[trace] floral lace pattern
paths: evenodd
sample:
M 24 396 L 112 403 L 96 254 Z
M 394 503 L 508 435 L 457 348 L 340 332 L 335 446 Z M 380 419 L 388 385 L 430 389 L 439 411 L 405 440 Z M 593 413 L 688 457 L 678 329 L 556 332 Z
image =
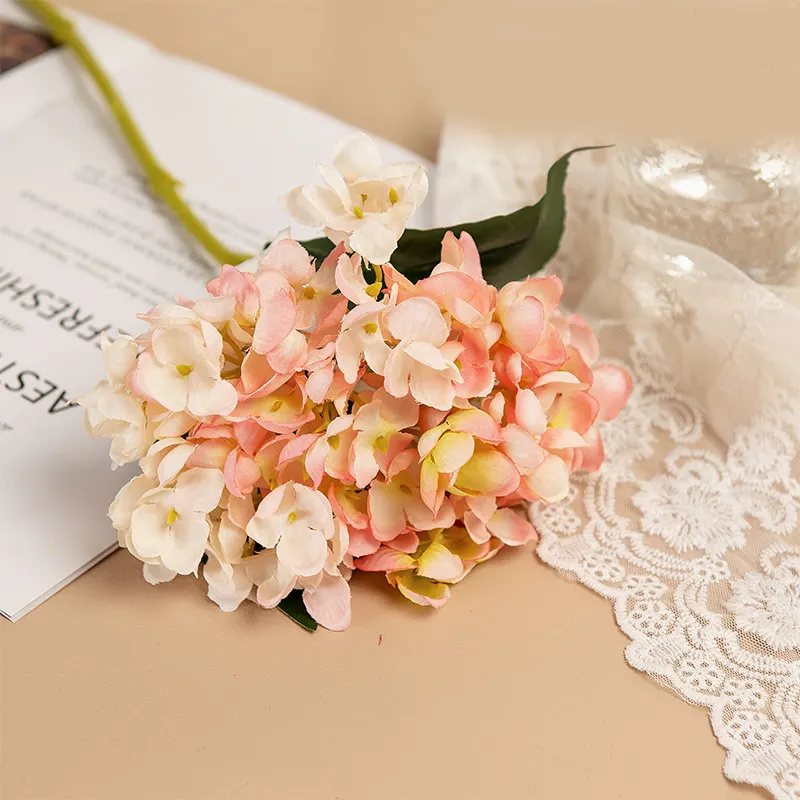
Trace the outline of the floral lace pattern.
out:
M 613 422 L 605 424 L 606 462 L 601 472 L 580 478 L 565 502 L 548 507 L 532 507 L 530 516 L 541 537 L 538 554 L 545 561 L 613 601 L 618 624 L 631 641 L 625 653 L 628 664 L 657 678 L 689 702 L 708 707 L 715 735 L 728 752 L 724 768 L 727 778 L 764 787 L 780 798 L 800 798 L 800 550 L 796 528 L 800 492 L 797 432 L 800 427 L 800 406 L 776 391 L 777 403 L 735 433 L 727 450 L 708 426 L 694 399 L 679 393 L 654 339 L 635 335 L 626 360 L 637 387 L 627 409 Z

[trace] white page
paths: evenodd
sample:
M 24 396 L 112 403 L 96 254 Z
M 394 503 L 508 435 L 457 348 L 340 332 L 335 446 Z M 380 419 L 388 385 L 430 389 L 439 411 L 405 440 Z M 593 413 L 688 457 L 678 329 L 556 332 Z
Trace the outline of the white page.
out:
M 116 540 L 105 512 L 117 489 L 134 473 L 134 466 L 111 473 L 106 440 L 92 442 L 82 429 L 82 410 L 65 404 L 102 378 L 98 333 L 105 327 L 137 333 L 135 314 L 175 294 L 197 296 L 213 272 L 143 190 L 140 176 L 106 111 L 69 74 L 74 68 L 66 52 L 54 52 L 16 70 L 12 96 L 29 98 L 14 125 L 0 127 L 0 508 L 0 612 L 15 620 L 116 547 Z M 278 207 L 277 198 L 295 184 L 315 179 L 314 162 L 328 160 L 333 144 L 352 129 L 346 124 L 217 72 L 143 48 L 121 49 L 137 56 L 117 63 L 115 80 L 160 159 L 186 185 L 185 196 L 228 246 L 252 251 L 290 221 Z M 394 146 L 379 141 L 385 160 L 420 159 Z M 50 84 L 55 64 L 62 74 L 57 95 Z M 0 109 L 7 108 L 7 97 L 4 77 L 0 82 Z M 292 230 L 299 239 L 314 234 L 298 227 Z M 413 222 L 423 228 L 428 218 L 422 213 Z

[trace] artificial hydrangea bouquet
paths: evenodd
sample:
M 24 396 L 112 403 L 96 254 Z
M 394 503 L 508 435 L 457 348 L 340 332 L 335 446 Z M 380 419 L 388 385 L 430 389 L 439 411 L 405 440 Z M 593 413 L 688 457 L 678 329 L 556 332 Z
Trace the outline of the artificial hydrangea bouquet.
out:
M 376 146 L 365 134 L 355 134 L 336 147 L 332 166 L 319 167 L 326 186 L 302 186 L 287 195 L 285 206 L 302 223 L 321 227 L 328 239 L 302 244 L 284 235 L 240 266 L 226 265 L 207 286 L 208 297 L 157 306 L 139 317 L 149 326 L 145 334 L 102 343 L 108 378 L 80 399 L 91 435 L 110 437 L 112 462 L 119 465 L 138 460 L 142 471 L 118 493 L 108 512 L 122 545 L 143 562 L 145 579 L 156 584 L 180 575 L 203 574 L 210 598 L 228 612 L 249 598 L 265 608 L 280 607 L 307 627 L 347 628 L 351 618 L 349 582 L 355 571 L 381 572 L 401 594 L 416 604 L 439 607 L 450 597 L 451 587 L 504 546 L 517 547 L 537 537 L 525 513 L 526 503 L 551 503 L 566 497 L 572 472 L 598 469 L 604 457 L 596 422 L 614 418 L 631 390 L 630 378 L 619 366 L 596 366 L 599 345 L 584 319 L 558 311 L 563 286 L 557 276 L 525 277 L 541 259 L 541 235 L 514 247 L 521 279 L 508 281 L 508 243 L 491 243 L 492 220 L 438 237 L 436 257 L 425 256 L 431 231 L 404 231 L 406 221 L 427 196 L 425 168 L 414 164 L 382 165 Z M 482 257 L 505 270 L 499 290 L 484 278 Z M 551 170 L 547 192 L 563 187 L 566 160 Z M 540 218 L 560 206 L 539 207 Z

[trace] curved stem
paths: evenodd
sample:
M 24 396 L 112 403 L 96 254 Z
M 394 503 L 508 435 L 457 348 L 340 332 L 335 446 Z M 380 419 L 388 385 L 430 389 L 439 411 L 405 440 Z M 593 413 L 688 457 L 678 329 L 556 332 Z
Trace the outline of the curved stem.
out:
M 19 0 L 21 4 L 33 12 L 46 27 L 54 40 L 69 47 L 85 68 L 108 105 L 133 153 L 148 180 L 154 195 L 163 201 L 173 212 L 184 227 L 218 263 L 237 264 L 247 259 L 249 255 L 231 251 L 213 235 L 206 225 L 200 220 L 177 191 L 180 185 L 160 164 L 151 150 L 110 79 L 76 30 L 72 22 L 63 15 L 48 0 Z

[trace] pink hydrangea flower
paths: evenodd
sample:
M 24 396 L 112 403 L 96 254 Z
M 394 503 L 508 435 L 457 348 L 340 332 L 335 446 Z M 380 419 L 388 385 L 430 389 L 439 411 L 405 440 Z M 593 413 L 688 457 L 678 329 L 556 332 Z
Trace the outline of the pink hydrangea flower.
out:
M 444 235 L 439 262 L 416 284 L 386 262 L 409 213 L 427 189 L 423 175 L 405 165 L 383 168 L 364 138 L 355 138 L 337 151 L 334 168 L 323 168 L 326 187 L 304 187 L 290 195 L 290 206 L 307 217 L 322 221 L 338 244 L 318 266 L 300 243 L 285 236 L 239 268 L 227 264 L 207 286 L 207 297 L 161 305 L 140 316 L 148 328 L 141 336 L 102 342 L 107 378 L 81 398 L 89 433 L 110 438 L 114 464 L 139 460 L 142 473 L 121 490 L 108 512 L 122 545 L 143 562 L 146 580 L 156 584 L 184 574 L 203 574 L 210 598 L 228 612 L 248 599 L 271 609 L 297 590 L 312 617 L 333 631 L 346 628 L 351 618 L 349 581 L 354 570 L 378 571 L 410 601 L 438 608 L 471 570 L 504 547 L 519 547 L 537 538 L 524 513 L 525 503 L 554 503 L 565 497 L 575 470 L 597 470 L 603 462 L 601 425 L 619 415 L 632 389 L 630 377 L 620 366 L 598 363 L 600 348 L 591 327 L 580 317 L 559 312 L 563 285 L 556 276 L 533 276 L 496 289 L 483 279 L 478 248 L 468 233 Z

